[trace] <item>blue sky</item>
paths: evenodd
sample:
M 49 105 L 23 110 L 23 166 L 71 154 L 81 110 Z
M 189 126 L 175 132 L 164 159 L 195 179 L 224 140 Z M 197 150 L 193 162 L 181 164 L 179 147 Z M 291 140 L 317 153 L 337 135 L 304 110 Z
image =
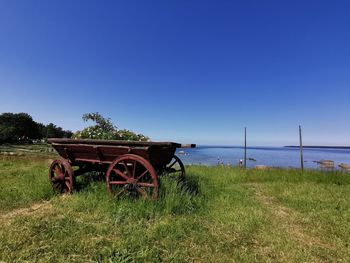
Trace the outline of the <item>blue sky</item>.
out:
M 243 130 L 247 125 L 249 145 L 281 145 L 298 143 L 298 124 L 303 126 L 305 144 L 350 145 L 349 99 L 350 91 L 350 2 L 345 1 L 137 1 L 22 1 L 0 1 L 0 112 L 28 112 L 37 121 L 45 123 L 52 122 L 67 129 L 76 130 L 86 127 L 81 118 L 82 114 L 97 111 L 110 118 L 121 128 L 127 128 L 148 135 L 155 140 L 168 140 L 204 144 L 242 144 Z

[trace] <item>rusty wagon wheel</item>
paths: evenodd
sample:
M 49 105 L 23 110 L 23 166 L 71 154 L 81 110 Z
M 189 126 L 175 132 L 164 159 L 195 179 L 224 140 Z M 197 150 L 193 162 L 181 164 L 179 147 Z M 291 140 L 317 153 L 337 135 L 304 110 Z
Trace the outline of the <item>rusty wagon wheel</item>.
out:
M 62 194 L 66 193 L 68 194 L 72 193 L 73 189 L 73 178 L 74 174 L 73 170 L 71 166 L 67 161 L 63 160 L 54 160 L 51 165 L 49 171 L 49 179 L 55 192 Z
M 180 158 L 175 155 L 174 155 L 171 161 L 164 169 L 164 171 L 165 175 L 169 175 L 174 178 L 176 179 L 183 180 L 185 177 L 185 168 Z
M 114 162 L 110 164 L 109 168 L 106 174 L 106 183 L 107 191 L 116 197 L 124 195 L 141 196 L 145 199 L 151 198 L 152 199 L 157 199 L 158 195 L 158 178 L 156 173 L 152 165 L 145 159 L 137 155 L 131 154 L 126 154 L 117 158 Z

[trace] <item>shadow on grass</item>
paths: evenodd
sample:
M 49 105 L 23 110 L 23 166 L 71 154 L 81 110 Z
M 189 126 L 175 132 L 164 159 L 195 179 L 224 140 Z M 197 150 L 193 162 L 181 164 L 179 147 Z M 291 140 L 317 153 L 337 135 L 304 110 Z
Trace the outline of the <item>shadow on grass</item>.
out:
M 85 190 L 86 189 L 90 188 L 91 185 L 97 182 L 105 182 L 105 173 L 101 172 L 88 172 L 74 178 L 74 191 L 76 192 L 80 192 Z
M 160 188 L 164 180 L 169 180 L 177 184 L 177 187 L 182 191 L 188 193 L 192 195 L 196 195 L 200 193 L 199 182 L 199 178 L 194 176 L 186 176 L 186 177 L 182 179 L 165 176 L 161 176 L 160 178 L 159 176 L 159 180 Z M 101 182 L 105 183 L 105 173 L 101 172 L 89 172 L 74 178 L 74 189 L 76 192 L 80 192 L 84 190 L 84 189 L 88 189 L 90 185 L 97 182 Z
M 200 181 L 198 177 L 192 174 L 181 180 L 167 176 L 163 176 L 159 177 L 159 185 L 158 200 L 149 199 L 145 200 L 139 196 L 127 195 L 123 195 L 117 198 L 112 198 L 107 192 L 105 184 L 105 174 L 98 172 L 89 172 L 76 178 L 75 189 L 76 209 L 80 211 L 99 209 L 101 213 L 108 213 L 119 222 L 123 222 L 124 219 L 147 220 L 162 215 L 178 215 L 195 213 L 203 205 L 201 201 Z
M 181 180 L 178 180 L 177 183 L 178 187 L 184 191 L 192 195 L 196 195 L 200 194 L 199 178 L 195 176 L 188 176 Z

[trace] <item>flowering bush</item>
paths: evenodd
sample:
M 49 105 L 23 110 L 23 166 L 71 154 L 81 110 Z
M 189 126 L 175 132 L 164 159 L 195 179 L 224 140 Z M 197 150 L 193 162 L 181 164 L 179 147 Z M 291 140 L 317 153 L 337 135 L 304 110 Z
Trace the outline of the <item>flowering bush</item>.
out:
M 82 131 L 77 131 L 73 136 L 73 138 L 80 139 L 94 139 L 115 140 L 119 140 L 142 141 L 149 141 L 150 139 L 142 134 L 137 134 L 129 130 L 124 129 L 119 131 L 116 126 L 113 124 L 109 118 L 107 119 L 98 113 L 87 113 L 89 114 L 84 114 L 82 118 L 85 122 L 90 120 L 96 123 L 96 124 L 83 129 Z

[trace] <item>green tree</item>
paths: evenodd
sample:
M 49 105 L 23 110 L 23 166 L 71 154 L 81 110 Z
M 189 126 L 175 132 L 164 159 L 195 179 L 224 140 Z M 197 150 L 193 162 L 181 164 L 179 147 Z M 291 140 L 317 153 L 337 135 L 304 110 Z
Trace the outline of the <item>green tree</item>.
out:
M 95 113 L 88 113 L 83 115 L 82 119 L 86 122 L 90 120 L 96 123 L 96 126 L 100 127 L 104 132 L 110 132 L 116 130 L 117 128 L 118 127 L 114 126 L 110 119 L 111 118 L 105 118 L 100 114 L 97 112 Z
M 0 115 L 0 142 L 11 142 L 26 141 L 32 139 L 36 139 L 40 138 L 40 134 L 38 126 L 36 122 L 32 118 L 29 114 L 25 113 L 4 113 Z
M 47 124 L 49 125 L 44 126 L 43 132 L 42 134 L 42 138 L 69 138 L 71 137 L 73 133 L 72 132 L 68 130 L 64 130 L 60 127 L 59 127 L 52 123 Z
M 47 130 L 46 131 L 46 126 L 42 123 L 37 123 L 38 131 L 39 129 L 40 139 L 42 138 L 46 138 Z
M 52 123 L 45 125 L 44 124 L 35 122 L 29 114 L 25 113 L 4 113 L 0 115 L 0 143 L 15 142 L 27 142 L 33 139 L 40 139 L 50 137 L 63 137 L 70 138 L 73 133 L 68 130 L 64 130 Z

